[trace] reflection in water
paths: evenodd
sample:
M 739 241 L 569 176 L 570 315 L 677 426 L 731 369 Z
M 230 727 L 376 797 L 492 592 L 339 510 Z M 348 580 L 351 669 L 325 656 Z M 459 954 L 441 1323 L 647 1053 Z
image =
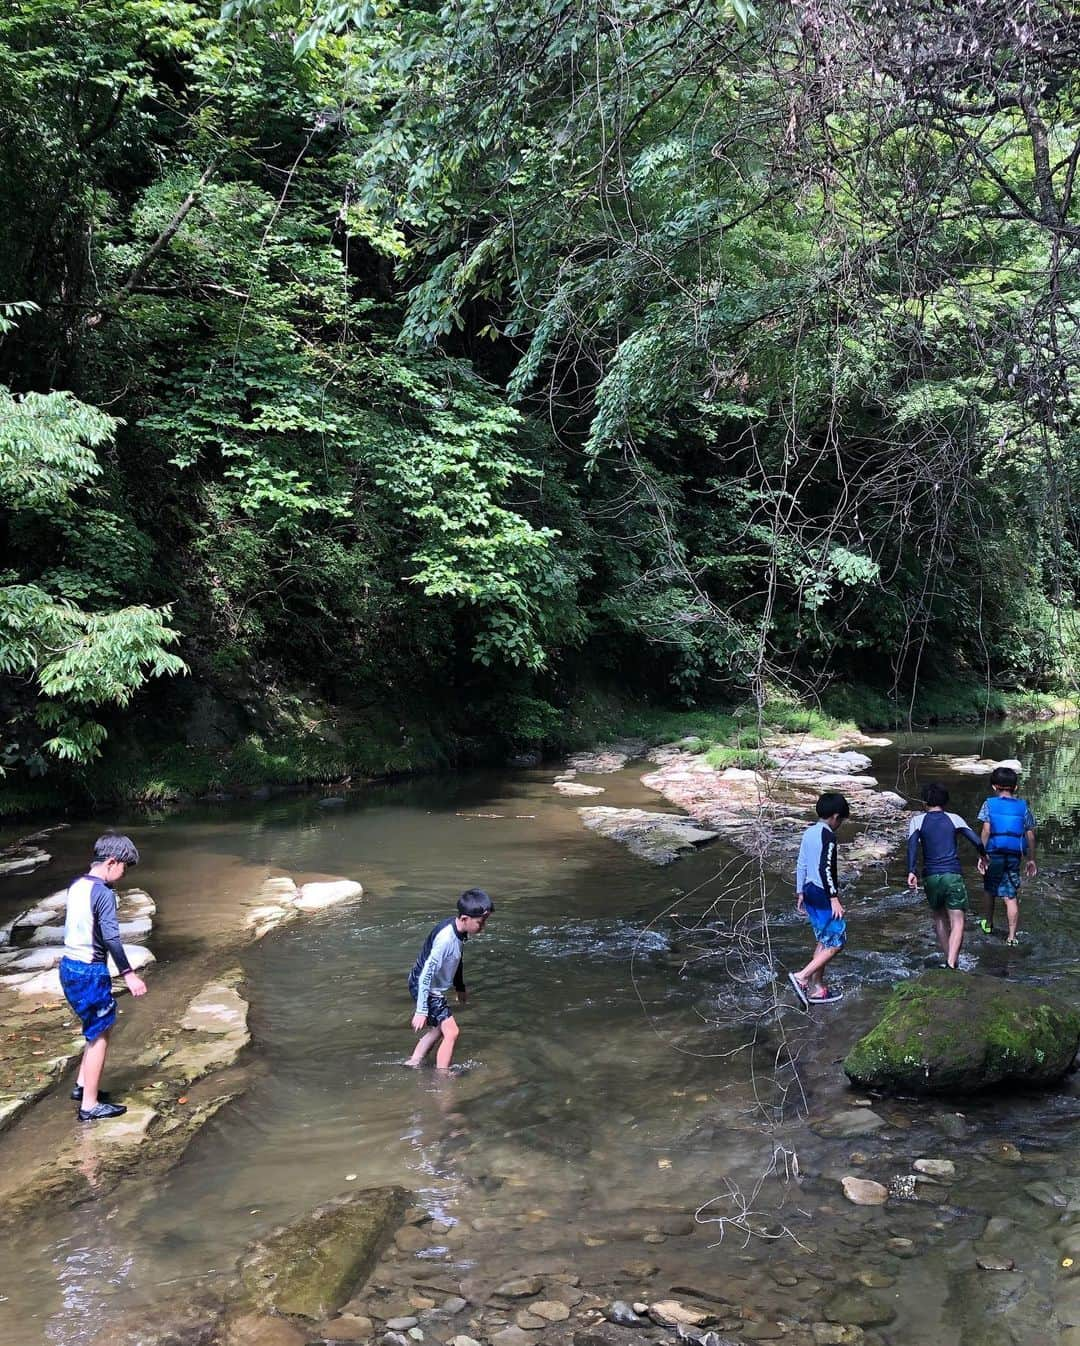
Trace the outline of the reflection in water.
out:
M 400 1183 L 447 1229 L 425 1254 L 461 1277 L 472 1265 L 509 1276 L 528 1254 L 567 1254 L 585 1279 L 611 1286 L 627 1263 L 645 1258 L 673 1283 L 725 1284 L 735 1307 L 784 1318 L 795 1294 L 772 1274 L 795 1265 L 804 1292 L 820 1301 L 859 1270 L 900 1286 L 896 1321 L 879 1329 L 886 1342 L 936 1341 L 944 1320 L 953 1339 L 976 1346 L 975 1324 L 988 1318 L 987 1280 L 965 1280 L 989 1215 L 1006 1213 L 1027 1259 L 1014 1339 L 1036 1346 L 1044 1327 L 1024 1296 L 1046 1294 L 1056 1269 L 1051 1216 L 1022 1190 L 1035 1179 L 1075 1171 L 1070 1140 L 1076 1101 L 1072 1085 L 1054 1095 L 969 1102 L 965 1105 L 878 1103 L 879 1130 L 845 1137 L 824 1120 L 858 1111 L 837 1064 L 893 982 L 918 974 L 935 953 L 922 898 L 906 891 L 901 855 L 849 894 L 849 942 L 839 971 L 847 996 L 831 1014 L 804 1014 L 771 982 L 769 957 L 731 958 L 733 932 L 751 931 L 758 895 L 767 902 L 773 958 L 783 965 L 805 952 L 806 928 L 793 914 L 789 882 L 748 876 L 745 859 L 715 848 L 660 872 L 581 828 L 573 804 L 551 797 L 549 772 L 503 778 L 483 773 L 377 789 L 329 815 L 306 800 L 167 819 L 138 835 L 148 862 L 138 875 L 158 901 L 165 952 L 213 944 L 215 904 L 237 902 L 270 871 L 355 876 L 365 883 L 365 901 L 294 926 L 245 952 L 253 1033 L 264 1067 L 247 1094 L 208 1123 L 176 1171 L 114 1215 L 108 1201 L 59 1218 L 10 1255 L 0 1331 L 3 1343 L 72 1342 L 71 1315 L 95 1317 L 227 1270 L 249 1240 L 350 1187 Z M 1025 890 L 1023 957 L 969 932 L 964 957 L 981 972 L 1051 982 L 1075 996 L 1078 943 L 1069 907 L 1079 814 L 1076 735 L 1056 727 L 974 737 L 970 733 L 914 734 L 876 755 L 880 783 L 914 798 L 925 780 L 948 778 L 956 811 L 972 819 L 986 791 L 985 777 L 947 777 L 938 753 L 1021 756 L 1025 790 L 1040 821 L 1043 875 Z M 460 1011 L 462 1076 L 401 1068 L 412 1041 L 406 974 L 425 931 L 474 883 L 493 892 L 500 918 L 465 950 L 471 1002 Z M 955 1158 L 957 1185 L 926 1200 L 873 1211 L 844 1203 L 838 1178 L 852 1171 L 886 1181 L 923 1155 Z M 604 779 L 609 804 L 654 803 L 631 771 Z M 785 1225 L 798 1239 L 743 1238 L 744 1228 L 707 1223 L 742 1210 L 746 1225 L 769 1232 Z M 1001 1141 L 1020 1146 L 1020 1166 L 1002 1166 Z

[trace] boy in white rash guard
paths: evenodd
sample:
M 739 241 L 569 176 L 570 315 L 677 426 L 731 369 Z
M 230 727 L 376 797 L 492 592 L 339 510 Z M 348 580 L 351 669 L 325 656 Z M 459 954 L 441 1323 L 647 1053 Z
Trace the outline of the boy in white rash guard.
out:
M 68 890 L 65 926 L 64 954 L 59 966 L 60 984 L 69 1003 L 82 1023 L 86 1046 L 72 1098 L 78 1103 L 78 1121 L 96 1121 L 124 1115 L 126 1107 L 112 1103 L 99 1089 L 111 1030 L 118 1014 L 107 963 L 110 953 L 130 993 L 138 998 L 146 993 L 146 985 L 130 966 L 120 938 L 116 897 L 112 885 L 124 876 L 126 869 L 138 864 L 139 854 L 129 837 L 107 833 L 94 843 L 94 861 L 87 874 L 74 880 Z
M 815 948 L 810 960 L 799 972 L 789 971 L 788 979 L 804 1007 L 814 1004 L 830 1004 L 842 999 L 843 993 L 839 988 L 825 986 L 822 979 L 822 970 L 840 951 L 846 942 L 846 925 L 843 906 L 840 902 L 837 868 L 837 833 L 850 812 L 846 799 L 840 793 L 826 792 L 817 801 L 815 809 L 819 821 L 807 829 L 802 838 L 796 870 L 796 909 L 807 917 L 815 937 Z
M 470 934 L 475 935 L 482 931 L 493 910 L 492 899 L 480 889 L 468 889 L 457 901 L 458 914 L 432 927 L 409 976 L 409 991 L 416 1009 L 411 1021 L 414 1032 L 422 1035 L 406 1065 L 418 1068 L 430 1050 L 439 1041 L 436 1063 L 439 1069 L 448 1070 L 460 1030 L 445 998 L 452 984 L 462 1004 L 467 996 L 462 967 L 462 946 Z

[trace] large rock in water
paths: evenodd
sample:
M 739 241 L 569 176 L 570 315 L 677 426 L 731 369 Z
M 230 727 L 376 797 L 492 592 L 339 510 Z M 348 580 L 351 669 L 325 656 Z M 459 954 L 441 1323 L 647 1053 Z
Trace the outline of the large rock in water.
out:
M 244 1302 L 259 1309 L 321 1321 L 347 1301 L 374 1266 L 377 1257 L 399 1224 L 408 1197 L 402 1188 L 390 1187 L 365 1190 L 322 1206 L 255 1244 L 241 1260 L 240 1271 Z
M 941 969 L 895 987 L 878 1024 L 852 1048 L 842 1066 L 853 1083 L 889 1092 L 924 1094 L 956 1092 L 965 1094 L 998 1084 L 1045 1085 L 1058 1079 L 1067 1071 L 1080 1046 L 1080 1012 L 1036 987 Z
M 716 838 L 719 832 L 703 827 L 685 815 L 648 812 L 640 809 L 624 809 L 602 806 L 595 806 L 578 809 L 585 826 L 611 839 L 625 844 L 632 853 L 658 866 L 670 864 L 679 857 Z

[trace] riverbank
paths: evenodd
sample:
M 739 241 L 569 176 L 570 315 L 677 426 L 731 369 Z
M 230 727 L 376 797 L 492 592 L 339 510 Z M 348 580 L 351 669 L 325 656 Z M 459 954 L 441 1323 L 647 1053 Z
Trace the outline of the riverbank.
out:
M 311 702 L 276 710 L 273 725 L 258 733 L 238 734 L 205 710 L 184 726 L 185 742 L 170 741 L 135 721 L 129 734 L 110 738 L 100 761 L 78 769 L 55 768 L 45 776 L 28 780 L 11 771 L 0 780 L 0 821 L 42 816 L 82 816 L 104 807 L 174 808 L 201 801 L 262 800 L 310 790 L 337 797 L 379 781 L 471 766 L 524 765 L 560 757 L 622 736 L 639 737 L 649 746 L 696 739 L 711 766 L 754 769 L 767 764 L 764 737 L 783 732 L 818 737 L 1010 718 L 1020 722 L 1043 721 L 1077 712 L 1077 702 L 1043 693 L 992 690 L 960 682 L 946 688 L 925 688 L 903 705 L 867 687 L 836 687 L 814 704 L 779 695 L 757 705 L 682 708 L 656 707 L 597 690 L 581 694 L 560 709 L 542 701 L 479 712 L 472 722 L 436 714 L 409 717 L 379 709 L 358 713 Z

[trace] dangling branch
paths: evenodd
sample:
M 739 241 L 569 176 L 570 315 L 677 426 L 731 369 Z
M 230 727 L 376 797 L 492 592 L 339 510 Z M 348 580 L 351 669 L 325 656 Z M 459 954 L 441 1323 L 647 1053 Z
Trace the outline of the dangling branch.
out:
M 214 157 L 206 167 L 197 183 L 188 193 L 168 223 L 136 265 L 118 293 L 113 309 L 118 308 L 136 289 L 158 256 L 169 246 L 198 200 L 217 167 L 220 158 Z M 105 310 L 99 310 L 87 319 L 87 327 L 97 327 L 106 316 Z

